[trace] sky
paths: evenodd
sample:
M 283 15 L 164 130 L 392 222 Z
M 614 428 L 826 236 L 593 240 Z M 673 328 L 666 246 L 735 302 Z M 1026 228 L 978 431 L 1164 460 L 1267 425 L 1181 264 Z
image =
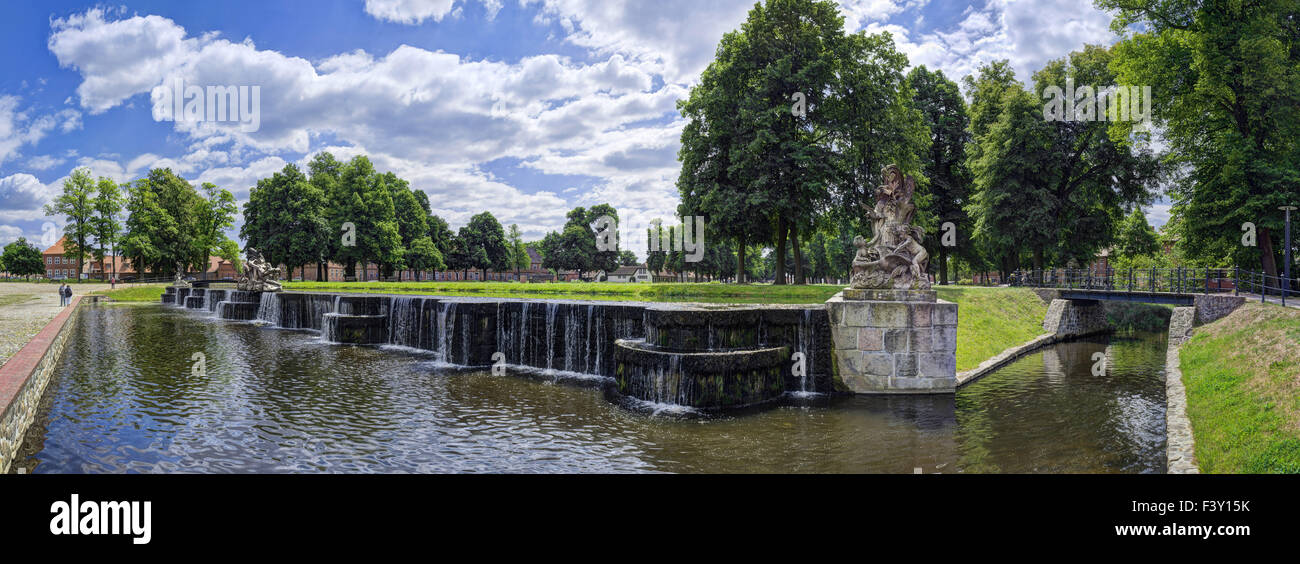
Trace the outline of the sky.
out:
M 434 211 L 456 228 L 486 209 L 505 225 L 517 224 L 528 241 L 562 227 L 570 208 L 609 202 L 619 210 L 627 246 L 643 255 L 645 229 L 653 219 L 676 215 L 679 136 L 684 125 L 676 106 L 712 59 L 719 38 L 742 24 L 753 0 L 353 0 L 93 3 L 57 1 L 8 3 L 0 38 L 0 245 L 22 236 L 36 242 L 62 226 L 63 217 L 45 217 L 43 209 L 76 166 L 123 183 L 141 177 L 151 168 L 166 167 L 196 185 L 207 181 L 231 191 L 242 206 L 255 183 L 293 162 L 302 169 L 313 154 L 328 150 L 341 160 L 367 154 L 379 171 L 392 171 L 428 194 Z M 1045 63 L 1089 44 L 1111 44 L 1110 17 L 1085 0 L 841 0 L 847 30 L 888 31 L 913 64 L 939 69 L 955 82 L 992 60 L 1009 59 L 1023 83 Z M 258 96 L 239 99 L 259 120 L 198 122 L 176 119 L 159 86 L 188 85 L 257 88 Z M 1164 224 L 1169 207 L 1159 201 L 1146 212 L 1153 226 Z

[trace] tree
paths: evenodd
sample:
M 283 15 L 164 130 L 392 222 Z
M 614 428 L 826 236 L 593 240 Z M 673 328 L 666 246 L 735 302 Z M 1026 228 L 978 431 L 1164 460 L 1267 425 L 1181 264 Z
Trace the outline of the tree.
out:
M 81 278 L 84 257 L 92 252 L 87 243 L 93 235 L 95 212 L 93 201 L 95 186 L 88 168 L 81 167 L 74 170 L 72 175 L 63 183 L 62 192 L 50 203 L 45 206 L 44 211 L 46 216 L 61 215 L 65 217 L 64 255 L 75 261 L 77 278 Z
M 930 207 L 928 211 L 940 226 L 950 221 L 956 230 L 955 237 L 969 239 L 970 221 L 965 209 L 971 180 L 966 161 L 966 145 L 970 141 L 969 120 L 965 103 L 956 84 L 945 77 L 942 71 L 931 72 L 923 65 L 909 73 L 907 81 L 914 93 L 915 104 L 923 116 L 930 132 L 930 145 L 921 169 L 929 181 Z M 939 236 L 927 238 L 929 255 L 938 258 L 940 284 L 948 285 L 948 246 L 942 244 L 940 231 Z M 954 241 L 960 247 L 965 247 L 961 241 Z
M 453 255 L 455 234 L 451 231 L 447 222 L 438 216 L 430 214 L 427 218 L 428 236 L 443 260 L 444 268 L 455 270 L 459 269 L 458 263 L 455 262 Z M 436 274 L 438 268 L 434 268 Z
M 8 272 L 9 274 L 29 278 L 34 275 L 38 276 L 44 274 L 45 270 L 44 260 L 40 249 L 28 242 L 25 237 L 20 237 L 15 241 L 10 243 L 4 247 L 3 253 L 0 257 L 0 271 Z
M 244 223 L 239 233 L 248 246 L 258 249 L 272 264 L 284 264 L 290 268 L 311 264 L 317 264 L 317 278 L 321 279 L 320 264 L 328 250 L 328 240 L 332 238 L 326 216 L 327 204 L 322 190 L 308 179 L 295 165 L 289 164 L 269 178 L 259 180 L 257 186 L 250 191 L 249 201 L 244 205 Z
M 634 266 L 639 264 L 639 261 L 636 255 L 631 251 L 627 250 L 619 251 L 619 266 Z
M 191 264 L 195 271 L 206 273 L 210 262 L 210 256 L 215 255 L 232 262 L 238 261 L 238 245 L 226 244 L 229 240 L 224 231 L 234 225 L 234 215 L 239 211 L 233 196 L 228 190 L 221 189 L 210 183 L 203 183 L 202 188 L 202 195 L 195 204 L 195 229 L 192 240 L 194 249 Z
M 142 274 L 147 269 L 156 272 L 181 272 L 185 266 L 194 263 L 196 233 L 200 233 L 196 212 L 205 204 L 203 199 L 189 183 L 173 174 L 169 169 L 152 169 L 146 177 L 133 182 L 128 193 L 126 231 L 128 235 L 123 241 L 122 250 Z
M 514 270 L 518 279 L 520 270 L 530 268 L 531 264 L 531 258 L 523 241 L 521 232 L 516 223 L 512 224 L 509 229 L 508 234 L 508 248 L 510 257 L 509 261 Z
M 103 261 L 106 256 L 117 257 L 117 247 L 122 231 L 122 224 L 118 217 L 124 206 L 124 197 L 120 186 L 110 178 L 102 177 L 98 181 L 96 187 L 96 194 L 92 204 L 96 214 L 91 222 L 93 234 L 98 244 L 95 254 L 95 259 L 101 263 L 101 280 L 105 275 Z M 112 278 L 117 279 L 117 261 L 114 257 L 112 261 Z
M 386 182 L 392 191 L 397 224 L 403 250 L 409 252 L 416 241 L 422 239 L 428 239 L 428 213 L 427 209 L 421 205 L 418 193 L 423 196 L 423 192 L 410 190 L 407 182 L 398 178 L 390 172 L 385 175 Z M 432 255 L 428 249 L 423 249 L 424 256 L 418 261 L 424 264 L 432 262 Z M 413 270 L 413 274 L 421 271 L 403 256 L 401 261 L 402 265 Z M 428 243 L 432 246 L 432 240 L 429 238 Z M 428 205 L 426 200 L 424 206 Z
M 467 268 L 476 268 L 482 271 L 483 279 L 487 278 L 486 270 L 507 271 L 510 267 L 510 259 L 503 228 L 497 219 L 489 212 L 485 211 L 472 217 L 467 225 L 460 230 L 460 236 L 468 257 Z
M 1155 230 L 1150 226 L 1140 208 L 1135 207 L 1119 227 L 1114 249 L 1119 256 L 1127 260 L 1154 255 L 1160 250 Z
M 340 245 L 339 255 L 345 262 L 361 262 L 363 269 L 367 263 L 391 266 L 401 261 L 401 238 L 391 191 L 385 177 L 377 173 L 366 156 L 356 156 L 343 167 L 338 185 L 334 222 L 341 234 L 345 223 L 350 223 L 355 233 L 354 245 Z
M 322 254 L 317 265 L 318 280 L 325 280 L 326 263 L 331 260 L 341 260 L 342 226 L 345 210 L 340 209 L 340 201 L 335 198 L 341 197 L 341 174 L 343 166 L 330 152 L 321 152 L 314 156 L 308 166 L 309 181 L 323 198 L 327 232 L 324 237 L 324 246 Z M 352 265 L 348 263 L 347 268 L 351 271 Z
M 1123 37 L 1115 47 L 1115 67 L 1120 83 L 1147 85 L 1158 95 L 1150 101 L 1150 117 L 1170 149 L 1164 157 L 1182 173 L 1167 191 L 1183 218 L 1181 244 L 1193 260 L 1231 260 L 1240 265 L 1259 264 L 1268 275 L 1277 275 L 1277 238 L 1284 216 L 1275 208 L 1300 202 L 1300 37 L 1295 0 L 1263 0 L 1252 2 L 1229 2 L 1218 0 L 1097 0 L 1098 7 L 1116 12 L 1111 28 Z M 1110 135 L 1121 140 L 1148 138 L 1149 134 L 1132 123 L 1112 123 Z M 1240 245 L 1242 225 L 1248 221 L 1258 226 L 1258 248 Z
M 665 263 L 666 254 L 662 244 L 664 233 L 660 220 L 657 219 L 652 222 L 653 227 L 647 229 L 647 267 L 654 274 L 662 273 Z

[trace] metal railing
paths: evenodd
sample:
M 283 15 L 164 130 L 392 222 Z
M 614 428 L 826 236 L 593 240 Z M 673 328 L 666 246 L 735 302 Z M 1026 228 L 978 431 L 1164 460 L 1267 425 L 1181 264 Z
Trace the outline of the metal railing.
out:
M 1282 277 L 1235 268 L 1221 268 L 1081 269 L 1019 270 L 1010 275 L 1008 282 L 1013 286 L 1079 290 L 1189 294 L 1242 293 L 1259 294 L 1262 302 L 1270 295 L 1279 296 L 1284 306 L 1288 295 L 1295 296 L 1300 292 L 1300 279 L 1288 280 Z

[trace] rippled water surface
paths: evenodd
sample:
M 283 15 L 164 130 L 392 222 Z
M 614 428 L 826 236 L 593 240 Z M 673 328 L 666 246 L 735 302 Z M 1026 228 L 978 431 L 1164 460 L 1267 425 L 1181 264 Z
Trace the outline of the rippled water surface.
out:
M 950 396 L 826 398 L 751 414 L 711 418 L 687 418 L 631 412 L 608 402 L 599 387 L 569 385 L 546 377 L 494 376 L 487 372 L 438 365 L 431 354 L 385 348 L 348 347 L 323 344 L 315 334 L 212 319 L 200 313 L 161 306 L 89 305 L 78 309 L 79 322 L 14 469 L 39 472 L 900 472 L 1164 472 L 1164 335 L 1104 339 L 1058 345 L 1024 358 Z M 1103 353 L 1106 370 L 1093 375 L 1094 353 Z

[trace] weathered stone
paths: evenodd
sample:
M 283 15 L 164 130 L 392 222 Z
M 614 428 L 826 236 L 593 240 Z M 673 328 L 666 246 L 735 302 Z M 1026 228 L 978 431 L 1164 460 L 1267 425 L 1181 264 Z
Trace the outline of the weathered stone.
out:
M 1180 307 L 1174 308 L 1173 314 L 1170 320 L 1168 339 L 1169 345 L 1180 345 L 1190 338 L 1193 331 L 1195 318 L 1197 312 L 1196 307 Z
M 842 330 L 832 331 L 832 336 L 835 350 L 860 350 L 860 337 L 857 331 L 851 329 L 849 330 Z
M 904 303 L 876 302 L 868 302 L 870 314 L 870 326 L 889 328 L 904 328 L 911 325 L 911 318 L 909 305 Z
M 1109 330 L 1104 307 L 1098 300 L 1069 300 L 1057 299 L 1052 302 L 1048 309 L 1043 325 L 1043 331 L 1064 337 L 1076 337 L 1105 332 Z
M 848 288 L 842 291 L 843 299 L 850 301 L 886 301 L 909 302 L 936 302 L 937 292 L 930 290 L 905 290 L 883 289 L 862 289 Z
M 891 352 L 908 352 L 910 349 L 911 335 L 911 331 L 906 329 L 889 329 L 884 331 L 884 350 Z
M 933 304 L 925 303 L 911 305 L 912 313 L 912 325 L 915 327 L 929 327 L 931 324 L 931 317 L 933 309 Z
M 894 374 L 895 378 L 915 378 L 918 373 L 916 354 L 908 353 L 897 353 L 895 356 L 895 370 Z
M 931 306 L 932 314 L 932 325 L 941 326 L 951 326 L 955 327 L 958 323 L 958 307 L 956 303 L 941 300 Z
M 886 378 L 891 377 L 894 373 L 894 355 L 890 353 L 875 353 L 863 352 L 860 357 L 861 361 L 858 369 L 862 374 Z
M 882 330 L 877 328 L 862 328 L 858 330 L 857 349 L 863 351 L 878 351 L 883 350 L 884 344 L 884 335 Z

